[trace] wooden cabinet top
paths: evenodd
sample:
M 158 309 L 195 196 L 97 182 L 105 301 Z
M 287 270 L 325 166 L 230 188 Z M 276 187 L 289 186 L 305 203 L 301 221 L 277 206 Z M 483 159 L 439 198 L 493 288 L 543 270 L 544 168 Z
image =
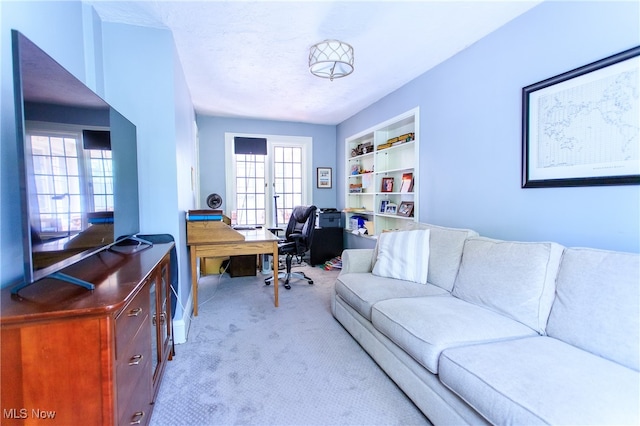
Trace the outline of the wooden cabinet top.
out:
M 29 321 L 44 321 L 59 318 L 113 314 L 121 310 L 124 306 L 137 292 L 153 269 L 158 265 L 175 244 L 165 243 L 152 246 L 133 253 L 128 253 L 111 250 L 104 250 L 63 270 L 65 274 L 87 281 L 95 285 L 95 289 L 92 291 L 57 279 L 45 278 L 21 290 L 18 295 L 11 295 L 11 288 L 2 289 L 0 297 L 0 324 L 4 326 Z

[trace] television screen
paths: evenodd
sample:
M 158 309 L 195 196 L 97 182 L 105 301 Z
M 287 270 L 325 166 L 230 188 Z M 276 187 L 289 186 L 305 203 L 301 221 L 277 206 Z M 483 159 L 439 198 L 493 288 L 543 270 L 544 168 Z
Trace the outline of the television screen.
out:
M 13 50 L 14 82 L 18 151 L 24 161 L 20 162 L 21 179 L 20 183 L 24 249 L 24 282 L 29 284 L 59 271 L 65 267 L 114 244 L 117 238 L 131 236 L 139 232 L 138 187 L 136 127 L 69 72 L 22 34 L 14 30 L 12 34 Z

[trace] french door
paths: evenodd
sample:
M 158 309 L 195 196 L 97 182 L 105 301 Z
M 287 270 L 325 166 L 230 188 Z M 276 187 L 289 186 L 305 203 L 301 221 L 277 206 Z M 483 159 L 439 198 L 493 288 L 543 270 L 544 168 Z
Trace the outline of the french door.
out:
M 311 138 L 302 137 L 226 134 L 226 143 L 227 207 L 231 212 L 232 224 L 243 225 L 286 226 L 294 206 L 311 204 L 311 168 Z M 267 137 L 267 156 L 259 155 L 233 154 L 233 141 L 235 136 L 254 137 Z

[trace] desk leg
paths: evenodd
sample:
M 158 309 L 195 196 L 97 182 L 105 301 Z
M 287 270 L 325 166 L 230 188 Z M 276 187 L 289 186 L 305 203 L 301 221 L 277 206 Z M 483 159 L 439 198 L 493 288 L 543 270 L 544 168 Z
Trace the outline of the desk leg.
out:
M 274 291 L 275 307 L 279 307 L 278 294 L 279 283 L 278 274 L 278 267 L 279 263 L 278 250 L 278 246 L 277 242 L 272 243 L 274 247 L 273 256 L 273 263 L 272 261 L 273 266 L 274 280 L 273 279 Z
M 195 246 L 190 246 L 190 257 L 192 280 L 192 284 L 193 306 L 193 310 L 194 316 L 198 316 L 198 287 L 197 264 L 197 255 L 196 251 L 197 251 Z

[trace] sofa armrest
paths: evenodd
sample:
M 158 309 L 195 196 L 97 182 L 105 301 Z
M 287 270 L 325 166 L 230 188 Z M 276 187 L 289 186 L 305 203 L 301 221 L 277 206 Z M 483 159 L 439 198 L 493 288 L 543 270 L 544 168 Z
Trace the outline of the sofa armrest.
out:
M 371 272 L 373 267 L 373 259 L 374 249 L 345 249 L 342 253 L 342 269 L 340 274 L 363 272 Z

